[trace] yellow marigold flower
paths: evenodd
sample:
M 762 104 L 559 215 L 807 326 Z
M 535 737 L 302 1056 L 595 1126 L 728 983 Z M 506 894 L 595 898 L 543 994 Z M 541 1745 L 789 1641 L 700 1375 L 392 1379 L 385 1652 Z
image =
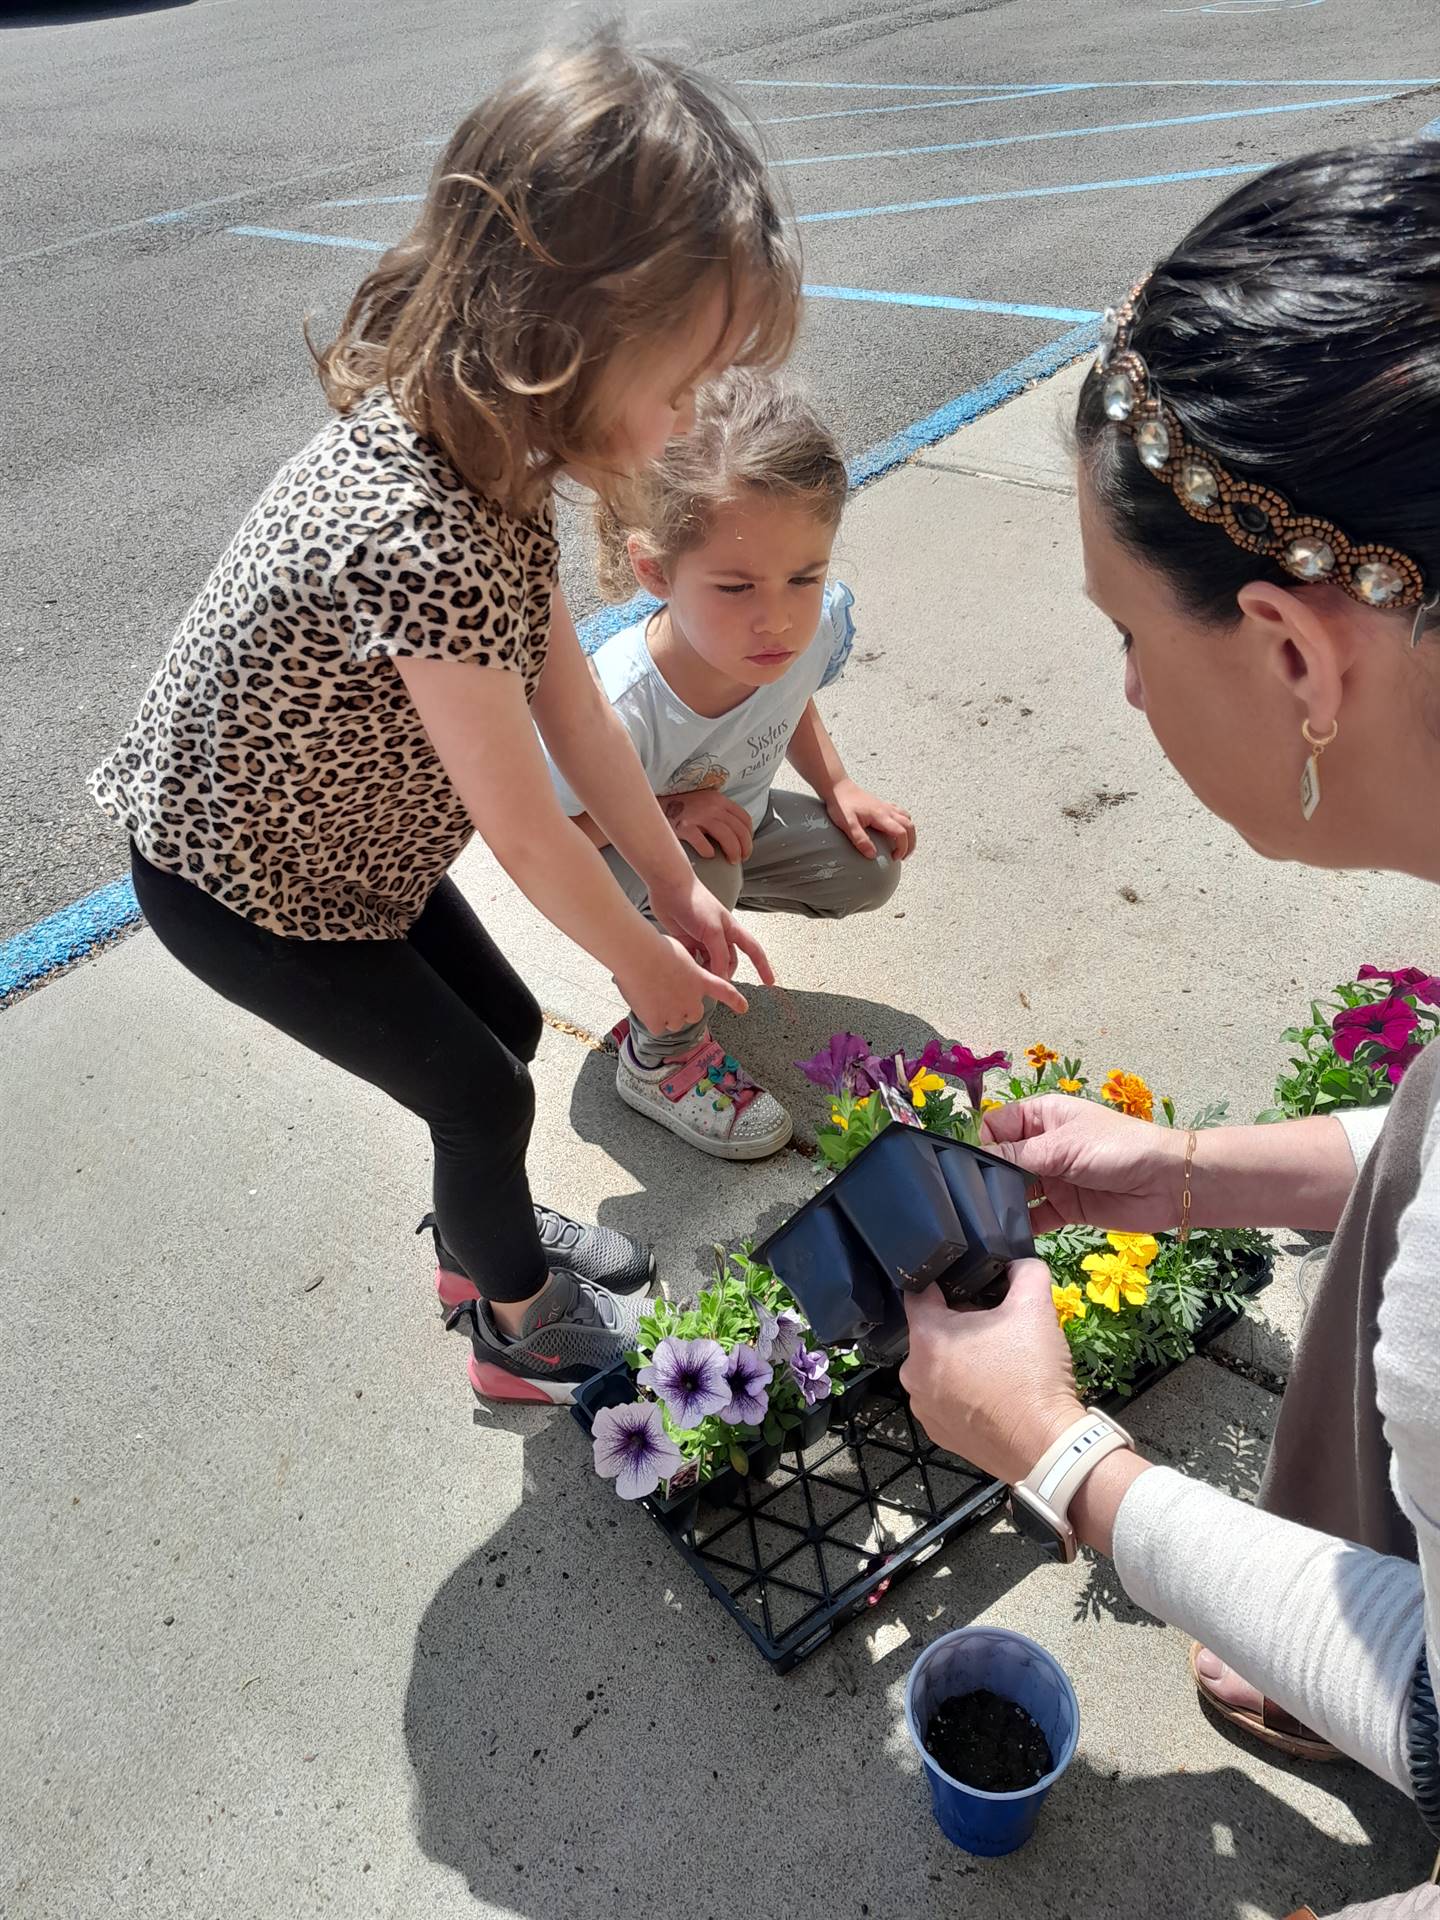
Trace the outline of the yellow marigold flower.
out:
M 1083 1090 L 1085 1084 L 1083 1080 L 1071 1078 L 1060 1078 L 1056 1084 L 1058 1090 L 1064 1093 L 1073 1095 L 1080 1094 Z
M 1149 1290 L 1146 1275 L 1118 1253 L 1086 1255 L 1081 1266 L 1091 1277 L 1086 1284 L 1086 1292 L 1091 1300 L 1117 1314 L 1122 1304 L 1136 1306 L 1145 1304 Z
M 911 1079 L 909 1084 L 913 1103 L 917 1109 L 923 1109 L 927 1103 L 927 1098 L 930 1093 L 946 1091 L 946 1083 L 942 1076 L 930 1070 L 921 1068 Z
M 983 1097 L 980 1104 L 980 1110 L 981 1114 L 1001 1108 L 1005 1103 L 994 1098 Z
M 833 1108 L 830 1118 L 832 1125 L 842 1131 L 849 1131 L 849 1122 L 838 1106 Z
M 1153 1119 L 1153 1095 L 1147 1084 L 1139 1077 L 1116 1070 L 1109 1075 L 1101 1090 L 1101 1098 L 1126 1114 L 1149 1121 Z
M 1088 1310 L 1081 1295 L 1081 1289 L 1077 1283 L 1063 1287 L 1052 1284 L 1052 1298 L 1062 1328 L 1072 1320 L 1085 1318 Z
M 1038 1043 L 1025 1049 L 1025 1058 L 1037 1073 L 1041 1073 L 1049 1065 L 1058 1060 L 1058 1054 L 1043 1043 Z
M 1120 1233 L 1112 1232 L 1106 1235 L 1110 1246 L 1123 1258 L 1142 1271 L 1148 1269 L 1158 1256 L 1159 1244 L 1155 1237 L 1146 1233 Z

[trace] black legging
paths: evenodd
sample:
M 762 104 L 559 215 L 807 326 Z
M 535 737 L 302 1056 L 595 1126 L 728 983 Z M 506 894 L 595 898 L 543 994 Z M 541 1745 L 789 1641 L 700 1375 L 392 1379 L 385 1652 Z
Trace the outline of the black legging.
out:
M 170 953 L 205 984 L 328 1060 L 382 1090 L 428 1124 L 434 1149 L 434 1207 L 443 1240 L 487 1299 L 523 1301 L 545 1284 L 546 1264 L 534 1219 L 524 1163 L 535 1109 L 528 1067 L 543 1032 L 541 1009 L 450 880 L 443 879 L 405 940 L 306 941 L 278 936 L 232 912 L 189 881 L 155 868 L 132 847 L 133 882 L 145 918 Z

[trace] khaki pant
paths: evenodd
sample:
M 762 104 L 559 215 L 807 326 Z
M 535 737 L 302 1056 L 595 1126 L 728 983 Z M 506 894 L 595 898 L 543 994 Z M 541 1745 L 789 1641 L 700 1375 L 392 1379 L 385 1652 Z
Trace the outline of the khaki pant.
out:
M 817 797 L 778 790 L 772 792 L 766 816 L 754 832 L 752 852 L 742 867 L 715 856 L 706 860 L 691 852 L 691 864 L 709 892 L 728 908 L 757 912 L 774 912 L 837 920 L 884 906 L 893 896 L 900 881 L 900 864 L 883 852 L 867 860 L 829 818 L 823 803 Z M 706 1034 L 703 1021 L 679 1034 L 654 1035 L 630 1013 L 631 1044 L 641 1065 L 653 1066 L 690 1052 Z M 648 892 L 642 880 L 612 847 L 603 854 L 614 876 L 633 903 L 650 918 Z

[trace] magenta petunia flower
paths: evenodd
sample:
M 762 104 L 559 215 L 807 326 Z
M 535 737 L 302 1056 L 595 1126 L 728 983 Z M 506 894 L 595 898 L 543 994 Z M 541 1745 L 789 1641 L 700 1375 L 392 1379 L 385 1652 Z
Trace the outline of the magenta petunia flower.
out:
M 835 1033 L 826 1046 L 809 1059 L 794 1063 L 811 1082 L 836 1097 L 854 1089 L 854 1068 L 870 1056 L 869 1043 L 858 1036 L 848 1033 Z
M 1345 1061 L 1352 1062 L 1362 1047 L 1374 1047 L 1387 1054 L 1403 1049 L 1410 1041 L 1419 1024 L 1416 1010 L 1401 998 L 1392 997 L 1372 1005 L 1347 1009 L 1339 1013 L 1332 1024 L 1332 1039 L 1337 1054 Z
M 1361 981 L 1386 981 L 1397 995 L 1411 995 L 1429 1005 L 1440 1007 L 1440 977 L 1427 974 L 1418 968 L 1380 969 L 1368 964 L 1360 966 L 1357 977 Z
M 916 1069 L 930 1070 L 960 1081 L 965 1088 L 972 1108 L 978 1112 L 983 1095 L 984 1074 L 993 1069 L 1008 1069 L 1011 1063 L 1009 1055 L 1003 1049 L 981 1056 L 957 1042 L 946 1046 L 937 1041 L 930 1041 L 916 1062 L 910 1063 L 911 1077 Z
M 1405 1073 L 1424 1049 L 1422 1043 L 1413 1041 L 1391 1054 L 1385 1062 L 1387 1075 L 1393 1085 L 1399 1085 Z
M 616 1479 L 616 1491 L 623 1499 L 640 1499 L 655 1492 L 661 1482 L 670 1480 L 683 1465 L 683 1456 L 665 1432 L 660 1407 L 652 1402 L 637 1402 L 622 1406 L 602 1408 L 595 1416 L 592 1433 L 595 1471 L 603 1477 Z
M 773 1378 L 773 1368 L 762 1359 L 755 1347 L 741 1342 L 726 1356 L 723 1371 L 732 1395 L 729 1405 L 720 1409 L 719 1418 L 727 1424 L 759 1425 L 764 1419 L 768 1408 L 767 1390 Z

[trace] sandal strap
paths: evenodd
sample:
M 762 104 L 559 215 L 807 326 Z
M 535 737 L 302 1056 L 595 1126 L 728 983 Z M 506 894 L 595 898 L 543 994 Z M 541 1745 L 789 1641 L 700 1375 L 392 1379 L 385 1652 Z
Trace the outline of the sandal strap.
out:
M 1288 1737 L 1318 1740 L 1319 1736 L 1272 1700 L 1263 1697 L 1261 1707 L 1261 1723 L 1265 1730 Z

